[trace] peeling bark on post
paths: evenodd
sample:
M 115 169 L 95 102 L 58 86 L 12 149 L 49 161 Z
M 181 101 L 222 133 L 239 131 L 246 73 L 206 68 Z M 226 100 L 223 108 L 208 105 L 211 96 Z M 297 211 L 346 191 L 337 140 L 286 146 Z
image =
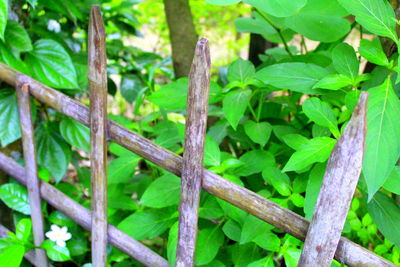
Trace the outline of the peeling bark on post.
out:
M 36 152 L 34 136 L 34 131 L 31 113 L 31 106 L 29 94 L 29 86 L 24 79 L 26 76 L 18 74 L 16 83 L 18 103 L 18 107 L 22 138 L 23 152 L 25 165 L 25 169 L 27 177 L 27 184 L 28 194 L 31 211 L 31 215 L 34 241 L 34 246 L 40 246 L 44 240 L 44 224 L 40 194 L 39 185 L 39 180 L 37 177 L 37 169 Z M 45 267 L 49 265 L 45 250 L 41 249 L 35 249 L 35 254 L 36 262 L 41 266 Z
M 353 196 L 361 173 L 363 157 L 365 148 L 366 124 L 366 115 L 368 92 L 362 92 L 351 119 L 335 147 L 329 159 L 322 186 L 319 194 L 314 213 L 313 218 L 310 224 L 303 249 L 298 266 L 303 267 L 319 266 L 320 267 L 330 267 L 340 238 L 351 202 Z
M 88 45 L 88 73 L 90 93 L 90 149 L 92 201 L 92 208 L 93 212 L 92 223 L 92 262 L 95 267 L 101 267 L 106 266 L 107 260 L 107 152 L 106 131 L 107 109 L 107 83 L 106 60 L 105 33 L 103 21 L 101 15 L 100 7 L 97 5 L 93 5 L 90 13 Z
M 307 220 L 292 211 L 288 210 L 265 198 L 249 190 L 229 181 L 210 171 L 204 169 L 204 176 L 202 182 L 202 188 L 212 194 L 274 226 L 299 239 L 304 241 L 309 224 Z M 110 139 L 166 170 L 178 176 L 181 176 L 182 159 L 180 156 L 158 145 L 108 119 L 108 131 Z M 30 92 L 37 99 L 64 114 L 88 126 L 89 124 L 89 109 L 77 101 L 29 77 L 30 81 Z M 395 266 L 394 264 L 366 249 L 343 237 L 342 236 L 335 254 L 335 258 L 339 261 L 350 266 L 374 266 L 378 267 Z M 15 87 L 15 79 L 18 72 L 5 64 L 0 63 L 0 78 L 11 85 Z M 5 169 L 0 160 L 0 168 Z
M 189 267 L 194 265 L 194 258 L 197 233 L 198 212 L 201 186 L 201 182 L 203 175 L 203 166 L 204 144 L 207 121 L 209 88 L 210 86 L 210 59 L 208 43 L 207 39 L 201 38 L 197 44 L 193 62 L 190 73 L 189 88 L 187 100 L 187 114 L 185 140 L 183 159 L 181 190 L 179 225 L 178 244 L 176 258 L 176 267 Z
M 93 228 L 91 223 L 93 215 L 91 211 L 79 204 L 51 185 L 43 181 L 40 183 L 40 191 L 42 198 L 55 208 L 60 211 L 87 230 L 89 231 Z M 116 228 L 109 224 L 108 227 L 108 242 L 125 253 L 147 266 L 156 267 L 169 267 L 168 262 L 163 258 L 142 244 Z M 0 168 L 13 177 L 19 182 L 26 186 L 27 178 L 24 168 L 12 159 L 0 152 Z

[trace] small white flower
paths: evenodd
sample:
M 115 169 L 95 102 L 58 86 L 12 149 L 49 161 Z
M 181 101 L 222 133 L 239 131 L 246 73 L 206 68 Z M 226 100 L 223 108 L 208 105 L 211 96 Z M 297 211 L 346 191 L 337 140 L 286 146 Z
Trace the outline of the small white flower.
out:
M 53 31 L 57 33 L 60 32 L 61 28 L 60 24 L 55 20 L 50 20 L 49 19 L 48 24 L 47 26 L 48 30 Z
M 61 247 L 65 247 L 66 245 L 65 241 L 71 239 L 71 234 L 67 232 L 69 228 L 65 227 L 60 228 L 60 227 L 56 225 L 52 225 L 51 227 L 51 231 L 50 231 L 45 234 L 51 241 L 56 242 L 57 245 Z

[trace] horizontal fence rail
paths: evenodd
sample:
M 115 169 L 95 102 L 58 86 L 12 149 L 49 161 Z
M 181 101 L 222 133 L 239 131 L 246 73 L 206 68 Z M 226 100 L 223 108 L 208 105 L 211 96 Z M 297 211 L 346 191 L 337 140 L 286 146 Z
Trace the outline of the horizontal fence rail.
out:
M 203 189 L 212 194 L 222 199 L 297 238 L 304 241 L 310 223 L 304 218 L 293 212 L 249 190 L 231 182 L 208 170 L 204 170 L 204 176 L 202 182 Z M 117 143 L 166 170 L 181 177 L 182 157 L 170 151 L 155 144 L 149 140 L 129 130 L 108 119 L 108 133 L 110 138 Z M 64 114 L 88 126 L 89 124 L 89 109 L 77 101 L 31 78 L 30 84 L 31 94 L 37 99 Z M 395 265 L 383 258 L 345 238 L 341 237 L 335 254 L 335 258 L 342 263 L 351 266 L 376 266 L 382 267 Z M 6 65 L 0 63 L 0 79 L 15 87 L 15 79 L 18 72 Z M 118 241 L 115 237 L 124 233 L 116 233 L 117 229 L 111 226 L 108 233 L 110 238 L 110 231 L 115 234 L 110 239 L 114 245 L 121 249 L 123 240 Z M 46 192 L 55 190 L 49 184 L 43 183 L 41 189 L 45 188 Z M 62 203 L 56 203 L 61 211 L 68 210 L 67 205 Z M 88 210 L 80 206 L 87 218 L 90 222 L 90 214 Z M 42 197 L 51 204 L 54 200 L 49 201 L 42 191 Z M 23 168 L 17 176 L 24 177 Z M 77 214 L 73 214 L 75 219 L 82 219 Z M 89 222 L 86 222 L 86 230 L 90 228 Z M 0 168 L 5 167 L 0 160 Z M 62 194 L 59 190 L 57 194 Z

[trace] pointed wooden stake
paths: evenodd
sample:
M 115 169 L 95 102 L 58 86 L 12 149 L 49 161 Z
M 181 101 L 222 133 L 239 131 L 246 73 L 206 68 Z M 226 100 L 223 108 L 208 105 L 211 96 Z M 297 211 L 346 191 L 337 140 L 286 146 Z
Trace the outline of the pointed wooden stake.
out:
M 181 188 L 181 197 L 179 209 L 180 213 L 178 243 L 176 261 L 176 266 L 183 267 L 189 267 L 194 265 L 194 257 L 197 234 L 198 211 L 202 176 L 203 178 L 203 161 L 205 132 L 207 123 L 208 101 L 210 82 L 210 59 L 208 42 L 204 37 L 198 41 L 190 73 L 189 88 L 187 100 L 187 113 L 185 141 L 183 160 Z
M 298 266 L 301 267 L 309 266 L 330 267 L 340 239 L 342 231 L 347 215 L 360 175 L 365 147 L 367 102 L 368 92 L 362 92 L 351 119 L 335 147 L 329 159 L 322 186 L 318 198 L 312 221 L 307 233 L 304 246 Z
M 98 267 L 106 266 L 107 260 L 107 253 L 106 249 L 107 241 L 107 154 L 106 131 L 107 109 L 107 84 L 106 61 L 105 36 L 105 31 L 100 9 L 99 5 L 93 5 L 90 13 L 88 47 L 88 70 L 90 94 L 90 126 L 91 148 L 90 158 L 91 160 L 91 177 L 92 199 L 92 208 L 93 212 L 92 223 L 92 260 L 93 266 Z
M 39 181 L 37 177 L 37 168 L 36 153 L 34 135 L 34 131 L 31 113 L 31 106 L 29 94 L 29 84 L 25 78 L 27 77 L 23 75 L 17 75 L 17 79 L 16 83 L 19 115 L 21 130 L 25 169 L 27 177 L 27 181 L 28 195 L 30 204 L 33 233 L 35 246 L 40 246 L 44 240 L 44 224 L 39 185 Z M 38 264 L 38 266 L 48 266 L 48 261 L 45 250 L 39 249 L 35 249 L 35 260 Z

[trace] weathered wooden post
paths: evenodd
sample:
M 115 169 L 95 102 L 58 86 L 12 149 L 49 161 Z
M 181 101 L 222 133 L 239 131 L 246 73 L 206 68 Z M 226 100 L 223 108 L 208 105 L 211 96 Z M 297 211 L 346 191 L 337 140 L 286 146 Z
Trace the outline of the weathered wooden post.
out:
M 360 175 L 365 147 L 366 125 L 366 115 L 368 92 L 362 92 L 360 96 L 358 104 L 353 113 L 352 117 L 335 147 L 329 159 L 322 186 L 318 198 L 312 221 L 309 227 L 298 266 L 301 267 L 307 266 L 330 267 L 340 239 L 342 231 L 356 186 Z
M 44 224 L 41 201 L 39 184 L 39 180 L 37 177 L 37 165 L 35 144 L 33 123 L 31 113 L 31 106 L 29 94 L 29 85 L 28 81 L 24 75 L 17 75 L 16 80 L 16 84 L 18 103 L 18 107 L 22 139 L 23 151 L 27 181 L 28 194 L 31 211 L 32 226 L 35 246 L 40 246 L 44 240 Z M 45 267 L 49 265 L 45 250 L 39 249 L 35 249 L 35 260 L 39 266 Z
M 210 57 L 208 43 L 207 39 L 203 38 L 198 41 L 195 51 L 194 59 L 190 71 L 189 88 L 187 100 L 187 114 L 184 151 L 183 160 L 181 188 L 181 197 L 179 209 L 180 213 L 179 222 L 178 245 L 176 259 L 176 266 L 183 267 L 189 267 L 194 265 L 194 258 L 197 235 L 197 229 L 199 201 L 203 174 L 203 161 L 205 133 L 207 123 L 208 101 L 210 82 Z
M 107 80 L 106 63 L 105 32 L 99 5 L 93 5 L 90 13 L 88 47 L 88 74 L 90 93 L 90 140 L 91 147 L 90 151 L 91 169 L 92 207 L 93 212 L 92 223 L 92 262 L 95 267 L 101 267 L 106 266 L 107 260 L 107 253 L 106 249 L 107 243 L 107 150 L 106 133 L 107 111 Z

